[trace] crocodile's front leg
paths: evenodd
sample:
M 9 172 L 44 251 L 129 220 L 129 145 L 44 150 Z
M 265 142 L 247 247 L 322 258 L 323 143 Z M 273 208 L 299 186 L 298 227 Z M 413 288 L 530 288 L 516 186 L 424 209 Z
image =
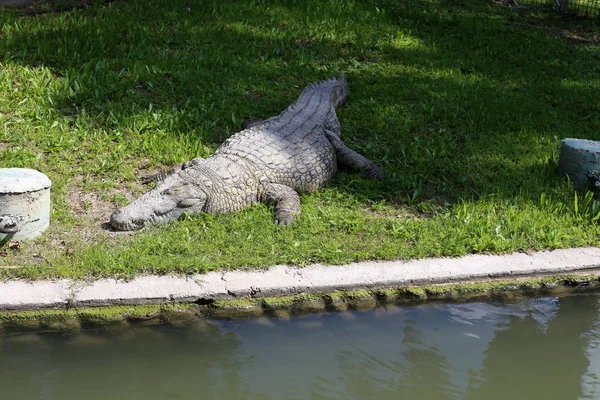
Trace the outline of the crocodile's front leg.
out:
M 338 163 L 345 165 L 352 169 L 363 172 L 368 179 L 379 180 L 385 178 L 385 172 L 379 167 L 365 157 L 347 147 L 342 141 L 336 133 L 325 129 L 325 134 L 335 151 Z
M 274 183 L 270 184 L 266 193 L 266 200 L 275 203 L 275 222 L 282 225 L 289 225 L 296 217 L 300 212 L 300 199 L 298 194 L 295 190 L 288 186 Z

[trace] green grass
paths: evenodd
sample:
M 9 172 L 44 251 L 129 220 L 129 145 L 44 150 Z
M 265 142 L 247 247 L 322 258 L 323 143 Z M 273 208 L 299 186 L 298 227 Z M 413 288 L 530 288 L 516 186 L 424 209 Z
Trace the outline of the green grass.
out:
M 570 137 L 600 140 L 600 56 L 598 26 L 586 21 L 565 21 L 550 15 L 511 12 L 503 6 L 478 0 L 219 1 L 176 2 L 155 0 L 108 3 L 68 12 L 28 16 L 5 10 L 0 13 L 0 165 L 33 168 L 46 173 L 53 181 L 52 226 L 42 238 L 22 243 L 19 250 L 6 249 L 0 264 L 28 266 L 0 272 L 3 276 L 44 277 L 130 276 L 139 273 L 190 273 L 229 268 L 265 267 L 275 264 L 340 263 L 370 259 L 394 259 L 535 250 L 599 244 L 598 205 L 589 195 L 575 193 L 568 182 L 555 175 L 560 139 Z M 272 207 L 260 205 L 232 215 L 201 215 L 129 235 L 112 233 L 101 227 L 113 210 L 148 189 L 138 183 L 139 176 L 199 156 L 209 155 L 248 118 L 274 116 L 287 107 L 307 84 L 346 72 L 352 99 L 338 111 L 345 143 L 382 166 L 389 176 L 381 183 L 344 171 L 324 190 L 302 197 L 302 215 L 288 228 L 273 225 Z

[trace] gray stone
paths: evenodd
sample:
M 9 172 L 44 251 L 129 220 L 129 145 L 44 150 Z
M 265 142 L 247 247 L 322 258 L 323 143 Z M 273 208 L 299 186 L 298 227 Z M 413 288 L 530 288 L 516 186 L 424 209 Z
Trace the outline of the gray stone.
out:
M 59 308 L 64 307 L 68 304 L 72 297 L 71 285 L 74 283 L 66 279 L 55 281 L 43 281 L 29 282 L 17 280 L 0 282 L 0 309 L 7 310 L 28 310 L 42 308 Z
M 302 268 L 285 266 L 277 266 L 261 271 L 247 271 L 215 272 L 187 277 L 173 276 L 141 276 L 130 281 L 110 279 L 103 279 L 91 282 L 66 280 L 29 282 L 19 281 L 0 282 L 0 309 L 30 309 L 54 307 L 154 303 L 170 301 L 192 301 L 218 299 L 254 298 L 349 290 L 390 288 L 452 282 L 462 282 L 494 278 L 527 276 L 545 274 L 561 274 L 582 271 L 596 275 L 600 266 L 600 248 L 591 247 L 538 252 L 531 255 L 520 253 L 499 256 L 493 255 L 474 255 L 458 258 L 439 258 L 408 261 L 369 262 L 335 266 L 313 265 Z
M 568 175 L 576 189 L 581 190 L 585 188 L 589 173 L 600 171 L 600 142 L 591 140 L 567 138 L 561 141 L 561 145 L 558 169 L 558 173 L 562 175 Z
M 142 276 L 129 281 L 106 279 L 99 280 L 91 283 L 80 283 L 74 287 L 73 303 L 84 305 L 127 304 L 154 303 L 169 301 L 182 301 L 195 300 L 206 295 L 201 287 L 192 279 L 173 276 Z
M 19 168 L 0 168 L 0 242 L 7 240 L 20 240 L 34 238 L 40 235 L 49 226 L 50 208 L 50 190 L 51 182 L 47 176 L 36 170 Z

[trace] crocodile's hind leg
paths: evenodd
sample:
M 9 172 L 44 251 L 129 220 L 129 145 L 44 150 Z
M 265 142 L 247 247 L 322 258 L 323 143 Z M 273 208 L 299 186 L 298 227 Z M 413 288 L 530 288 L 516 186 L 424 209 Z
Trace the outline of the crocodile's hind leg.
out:
M 341 126 L 339 120 L 336 115 L 335 110 L 331 110 L 329 116 L 329 117 L 325 125 L 325 130 L 331 132 L 329 133 L 334 133 L 339 137 L 341 137 Z
M 266 195 L 266 200 L 275 204 L 275 222 L 284 225 L 289 225 L 296 217 L 300 212 L 300 199 L 298 193 L 290 187 L 285 185 L 270 183 Z
M 363 172 L 368 179 L 377 180 L 382 180 L 385 176 L 385 172 L 368 159 L 353 150 L 349 149 L 342 141 L 336 133 L 325 129 L 325 134 L 335 151 L 338 162 L 339 163 L 357 171 Z

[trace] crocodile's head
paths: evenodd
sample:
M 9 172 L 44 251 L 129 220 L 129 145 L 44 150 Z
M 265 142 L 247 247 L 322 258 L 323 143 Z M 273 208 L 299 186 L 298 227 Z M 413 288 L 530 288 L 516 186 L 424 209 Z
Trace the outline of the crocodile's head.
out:
M 150 224 L 177 219 L 185 213 L 197 213 L 202 211 L 207 199 L 206 189 L 187 178 L 186 173 L 180 173 L 169 177 L 152 190 L 148 192 L 127 206 L 120 209 L 111 215 L 110 222 L 113 227 L 118 230 L 136 230 Z

